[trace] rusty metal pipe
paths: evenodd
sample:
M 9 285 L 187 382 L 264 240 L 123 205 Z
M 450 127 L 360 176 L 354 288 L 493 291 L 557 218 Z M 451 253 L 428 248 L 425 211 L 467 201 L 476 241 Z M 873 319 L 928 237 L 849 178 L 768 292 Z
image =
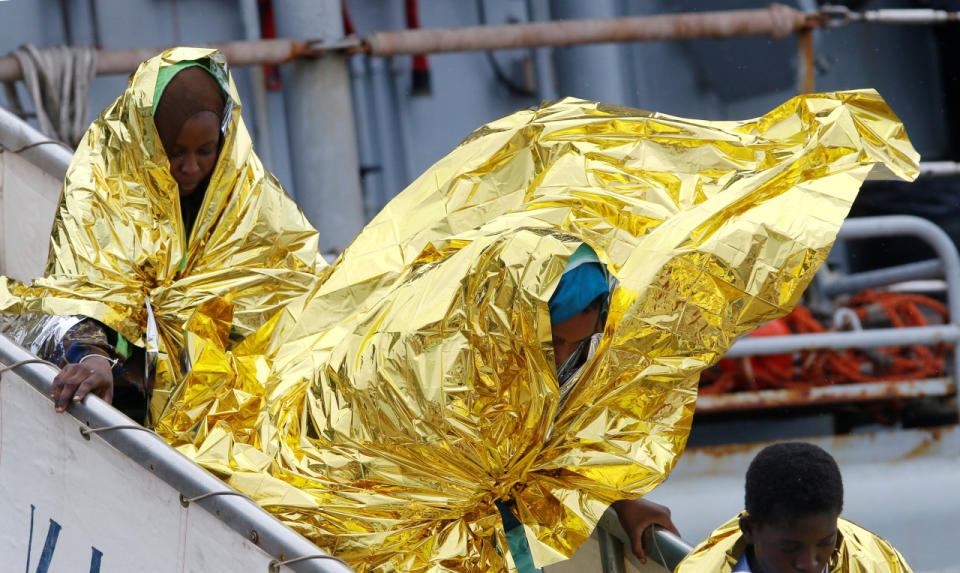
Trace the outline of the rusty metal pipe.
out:
M 838 404 L 913 398 L 950 396 L 956 392 L 956 384 L 950 378 L 932 378 L 932 379 L 898 381 L 884 381 L 828 386 L 819 386 L 802 389 L 777 389 L 714 395 L 705 395 L 697 398 L 697 413 L 721 413 L 771 409 L 772 408 Z
M 704 38 L 721 38 L 764 35 L 780 38 L 817 24 L 817 18 L 781 4 L 773 4 L 764 9 L 720 11 L 629 17 L 605 20 L 576 20 L 504 25 L 380 32 L 373 33 L 365 42 L 370 56 L 379 57 L 407 54 L 479 51 L 550 46 L 566 46 L 596 43 L 653 41 Z
M 960 13 L 912 14 L 886 14 L 880 17 L 872 13 L 858 14 L 845 9 L 805 13 L 784 5 L 772 4 L 763 9 L 699 12 L 630 17 L 605 20 L 571 20 L 507 25 L 378 32 L 363 40 L 348 37 L 341 43 L 324 44 L 313 41 L 295 41 L 281 39 L 231 42 L 207 45 L 223 51 L 232 66 L 279 64 L 301 57 L 314 57 L 335 51 L 351 54 L 365 52 L 376 58 L 404 54 L 420 54 L 579 45 L 599 43 L 637 42 L 767 35 L 777 39 L 812 28 L 841 26 L 857 20 L 881 23 L 935 23 L 958 20 Z M 142 62 L 166 48 L 99 51 L 97 75 L 131 73 Z M 0 57 L 0 82 L 21 79 L 22 71 L 13 57 Z M 812 83 L 808 76 L 805 84 L 809 87 Z
M 231 66 L 242 66 L 285 63 L 295 58 L 319 55 L 323 52 L 308 41 L 294 41 L 287 39 L 269 39 L 265 40 L 227 42 L 206 45 L 222 51 Z M 143 48 L 123 50 L 98 50 L 96 71 L 97 75 L 128 74 L 136 69 L 143 62 L 167 48 Z M 16 59 L 8 56 L 0 58 L 0 81 L 10 81 L 22 78 L 22 72 Z
M 242 66 L 284 63 L 301 56 L 312 55 L 307 41 L 294 41 L 286 39 L 270 39 L 264 40 L 230 42 L 208 45 L 221 51 L 231 66 Z M 97 74 L 117 74 L 130 73 L 142 62 L 163 51 L 156 48 L 113 51 L 103 51 L 98 54 Z
M 826 20 L 819 14 L 807 14 L 783 5 L 773 4 L 763 9 L 704 12 L 631 17 L 603 20 L 572 20 L 509 25 L 379 32 L 362 41 L 350 37 L 339 43 L 325 44 L 320 42 L 279 39 L 229 42 L 206 45 L 221 50 L 232 66 L 279 64 L 301 57 L 315 57 L 331 51 L 342 51 L 347 53 L 366 52 L 375 58 L 403 54 L 418 54 L 524 48 L 618 42 L 629 42 L 764 35 L 781 38 L 801 30 L 822 25 Z M 123 49 L 98 51 L 97 75 L 127 74 L 135 70 L 140 63 L 161 52 L 166 48 Z M 19 65 L 13 57 L 0 57 L 0 81 L 10 81 L 23 77 Z

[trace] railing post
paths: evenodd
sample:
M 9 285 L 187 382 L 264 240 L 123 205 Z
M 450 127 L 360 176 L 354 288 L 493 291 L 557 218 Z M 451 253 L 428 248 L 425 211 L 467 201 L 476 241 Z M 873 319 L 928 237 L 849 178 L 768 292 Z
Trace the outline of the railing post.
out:
M 320 234 L 319 246 L 322 252 L 342 251 L 361 229 L 364 222 L 355 119 L 351 95 L 350 77 L 346 55 L 338 53 L 315 59 L 298 59 L 283 67 L 284 94 L 294 183 L 293 197 Z M 297 39 L 318 38 L 326 42 L 336 42 L 343 37 L 341 2 L 337 0 L 275 0 L 274 7 L 278 35 Z

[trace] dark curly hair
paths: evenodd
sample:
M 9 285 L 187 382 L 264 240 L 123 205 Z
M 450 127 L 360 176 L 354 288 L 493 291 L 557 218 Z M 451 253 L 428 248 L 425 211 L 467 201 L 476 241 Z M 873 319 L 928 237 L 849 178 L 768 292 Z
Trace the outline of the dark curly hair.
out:
M 839 515 L 843 506 L 843 488 L 841 475 L 837 464 L 831 455 L 821 448 L 812 444 L 801 442 L 788 442 L 775 444 L 764 448 L 752 461 L 747 471 L 745 489 L 745 507 L 754 523 L 784 525 L 808 515 L 830 512 Z

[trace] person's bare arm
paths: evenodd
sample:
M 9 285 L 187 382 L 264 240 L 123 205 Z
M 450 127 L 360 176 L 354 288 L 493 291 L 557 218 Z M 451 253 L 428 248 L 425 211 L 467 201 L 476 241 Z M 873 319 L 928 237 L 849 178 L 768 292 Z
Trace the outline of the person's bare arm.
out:
M 642 563 L 646 563 L 646 552 L 643 546 L 643 532 L 652 525 L 658 525 L 679 536 L 679 532 L 671 520 L 670 511 L 666 506 L 642 499 L 615 501 L 612 506 L 629 538 L 632 550 Z

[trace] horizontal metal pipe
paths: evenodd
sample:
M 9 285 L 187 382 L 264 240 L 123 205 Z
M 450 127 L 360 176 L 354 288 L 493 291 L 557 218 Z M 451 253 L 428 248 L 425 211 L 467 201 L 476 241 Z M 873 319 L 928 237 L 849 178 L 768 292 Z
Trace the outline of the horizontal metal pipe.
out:
M 723 38 L 743 36 L 769 36 L 780 38 L 816 24 L 816 15 L 809 15 L 784 5 L 772 4 L 767 8 L 761 9 L 669 14 L 618 18 L 605 20 L 574 20 L 504 25 L 377 32 L 366 39 L 370 55 L 379 57 L 410 54 L 475 51 L 616 42 L 635 42 L 703 38 Z
M 950 177 L 960 175 L 960 162 L 946 161 L 930 161 L 919 163 L 920 177 Z
M 240 41 L 210 44 L 204 46 L 220 50 L 225 56 L 231 66 L 242 66 L 285 63 L 295 58 L 321 55 L 327 48 L 320 49 L 323 45 L 308 41 L 294 41 L 287 39 L 267 39 L 263 40 Z M 121 50 L 102 50 L 97 52 L 97 60 L 96 71 L 97 75 L 128 74 L 136 69 L 141 63 L 165 50 L 167 48 L 140 48 Z M 0 81 L 9 81 L 22 78 L 22 73 L 19 64 L 15 58 L 8 56 L 0 58 Z
M 898 381 L 882 381 L 814 387 L 802 389 L 774 389 L 699 396 L 696 407 L 698 413 L 720 413 L 786 407 L 852 403 L 903 398 L 938 397 L 952 395 L 956 390 L 956 384 L 949 378 L 933 378 L 933 379 Z
M 892 328 L 782 336 L 752 337 L 739 339 L 724 356 L 730 358 L 759 355 L 787 354 L 804 350 L 824 349 L 839 350 L 854 348 L 870 348 L 917 345 L 932 345 L 942 343 L 954 343 L 960 340 L 960 326 L 953 324 L 948 325 L 902 328 Z
M 580 45 L 597 43 L 638 42 L 707 38 L 725 38 L 745 36 L 767 36 L 781 38 L 800 31 L 818 27 L 844 25 L 856 20 L 883 23 L 938 22 L 956 18 L 956 13 L 924 10 L 906 10 L 901 14 L 885 13 L 880 18 L 873 12 L 855 13 L 848 10 L 841 11 L 801 12 L 785 5 L 771 4 L 768 8 L 651 15 L 601 20 L 568 20 L 505 25 L 375 32 L 365 39 L 351 37 L 332 43 L 283 39 L 267 39 L 219 43 L 206 45 L 221 50 L 232 66 L 279 64 L 301 57 L 315 57 L 335 51 L 347 53 L 366 52 L 374 58 L 405 54 L 421 54 Z M 96 73 L 102 75 L 131 73 L 142 62 L 167 49 L 158 47 L 136 49 L 99 51 Z M 0 82 L 21 79 L 22 73 L 17 60 L 10 56 L 0 58 Z
M 912 9 L 888 9 L 868 10 L 863 12 L 853 20 L 872 23 L 924 25 L 960 21 L 960 12 L 954 12 L 932 9 L 916 8 Z
M 819 25 L 826 20 L 817 13 L 806 14 L 784 5 L 774 4 L 763 9 L 671 14 L 600 20 L 571 20 L 508 25 L 378 32 L 363 40 L 348 38 L 336 43 L 279 39 L 240 41 L 206 45 L 221 50 L 231 66 L 278 64 L 300 57 L 314 57 L 333 51 L 356 52 L 365 51 L 374 56 L 469 51 L 480 51 L 526 47 L 563 46 L 596 43 L 766 35 L 781 39 L 803 28 Z M 97 75 L 129 74 L 142 62 L 161 52 L 166 48 L 98 51 Z M 0 82 L 18 79 L 23 75 L 16 59 L 8 56 L 0 59 Z
M 848 275 L 829 276 L 828 280 L 824 280 L 821 287 L 823 294 L 830 296 L 843 293 L 857 292 L 864 289 L 912 280 L 942 278 L 944 274 L 944 266 L 942 261 L 937 259 L 923 261 Z
M 235 492 L 221 481 L 176 451 L 155 434 L 137 430 L 114 430 L 97 435 L 188 498 L 216 491 Z M 235 495 L 218 495 L 196 503 L 247 539 L 254 529 L 258 535 L 260 547 L 275 557 L 286 559 L 320 553 L 318 548 L 249 500 Z M 67 411 L 84 424 L 92 428 L 133 424 L 131 420 L 95 396 L 89 395 L 83 403 L 72 403 Z M 28 364 L 17 369 L 17 375 L 43 394 L 48 395 L 56 371 L 48 365 Z M 290 565 L 291 569 L 298 572 L 331 573 L 347 573 L 349 568 L 331 560 L 312 560 Z M 36 357 L 14 344 L 7 336 L 0 335 L 0 363 L 9 364 Z
M 943 10 L 918 8 L 869 10 L 861 12 L 856 12 L 843 5 L 823 5 L 820 13 L 824 15 L 828 20 L 823 24 L 827 27 L 842 27 L 855 22 L 860 23 L 908 25 L 933 25 L 951 22 L 960 21 L 960 12 L 951 12 Z

